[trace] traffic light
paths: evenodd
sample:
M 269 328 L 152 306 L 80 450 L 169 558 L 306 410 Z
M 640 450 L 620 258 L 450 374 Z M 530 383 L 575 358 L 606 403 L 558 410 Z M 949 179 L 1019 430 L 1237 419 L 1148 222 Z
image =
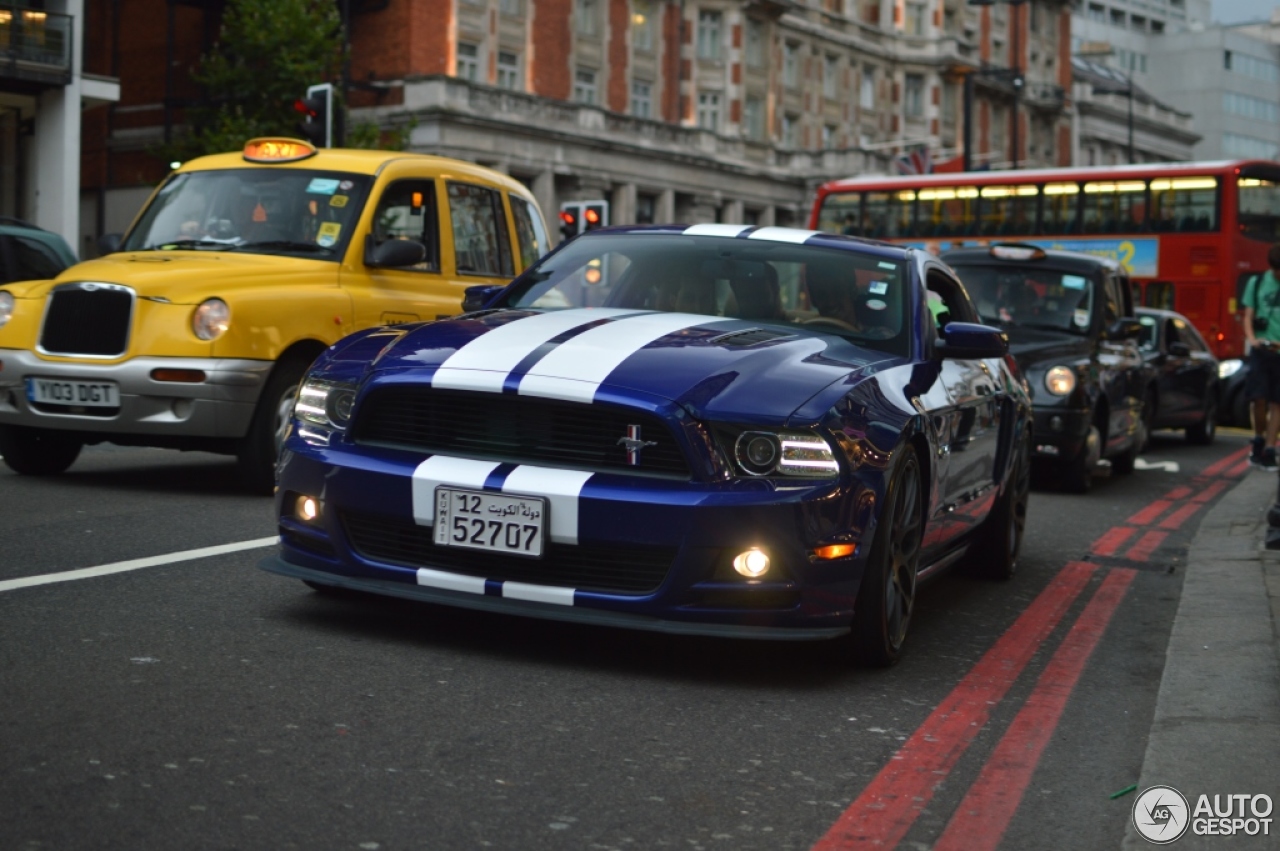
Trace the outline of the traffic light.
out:
M 577 213 L 576 205 L 567 204 L 562 206 L 560 214 L 561 223 L 560 228 L 562 241 L 567 241 L 578 235 L 579 231 L 579 221 Z
M 588 231 L 607 226 L 608 222 L 608 202 L 592 202 L 585 205 L 582 216 L 583 222 L 583 230 Z
M 307 90 L 306 97 L 296 100 L 293 108 L 304 117 L 297 127 L 302 136 L 317 147 L 330 147 L 332 136 L 333 85 L 326 83 L 310 86 Z
M 606 200 L 564 202 L 561 206 L 560 217 L 562 238 L 566 241 L 588 231 L 607 226 L 609 222 L 609 205 Z

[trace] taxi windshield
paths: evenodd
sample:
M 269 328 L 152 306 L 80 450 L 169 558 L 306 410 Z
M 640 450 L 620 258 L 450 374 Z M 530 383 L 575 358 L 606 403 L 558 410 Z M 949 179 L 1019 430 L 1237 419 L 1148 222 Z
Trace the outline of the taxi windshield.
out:
M 983 321 L 994 325 L 1023 327 L 1087 335 L 1092 323 L 1093 301 L 1093 283 L 1083 276 L 1043 267 L 1012 267 L 1007 265 L 977 266 L 964 265 L 957 270 Z
M 120 245 L 123 251 L 162 250 L 212 250 L 285 255 L 335 260 L 340 259 L 360 214 L 372 178 L 364 175 L 285 168 L 245 168 L 178 173 L 163 185 Z
M 550 310 L 589 307 L 613 307 L 741 319 L 787 331 L 805 329 L 843 336 L 868 347 L 899 354 L 908 352 L 907 271 L 904 261 L 886 259 L 883 255 L 779 242 L 666 233 L 637 232 L 580 237 L 547 258 L 512 285 L 506 306 Z

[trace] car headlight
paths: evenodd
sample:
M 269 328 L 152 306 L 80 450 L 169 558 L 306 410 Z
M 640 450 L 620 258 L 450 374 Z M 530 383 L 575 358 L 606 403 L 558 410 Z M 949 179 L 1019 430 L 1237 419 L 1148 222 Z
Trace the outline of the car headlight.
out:
M 830 477 L 840 470 L 830 445 L 816 434 L 795 432 L 778 433 L 763 431 L 743 431 L 734 442 L 733 455 L 738 467 L 750 476 L 780 475 L 802 477 Z
M 1243 367 L 1244 363 L 1241 359 L 1228 359 L 1220 362 L 1218 369 L 1220 379 L 1226 379 L 1236 374 Z M 3 308 L 0 304 L 0 316 L 1 318 Z M 0 319 L 0 325 L 3 325 L 3 318 Z
M 14 296 L 9 291 L 0 291 L 0 327 L 3 327 L 10 319 L 14 310 L 15 302 Z
M 357 388 L 354 384 L 324 379 L 308 377 L 300 387 L 294 410 L 296 417 L 306 423 L 342 432 L 349 426 Z
M 1044 383 L 1047 390 L 1053 395 L 1062 396 L 1068 395 L 1076 388 L 1077 380 L 1075 371 L 1065 366 L 1055 366 L 1048 370 L 1045 376 Z
M 197 307 L 192 316 L 192 330 L 199 339 L 209 341 L 215 340 L 228 330 L 230 322 L 230 308 L 222 299 L 212 298 L 203 302 Z

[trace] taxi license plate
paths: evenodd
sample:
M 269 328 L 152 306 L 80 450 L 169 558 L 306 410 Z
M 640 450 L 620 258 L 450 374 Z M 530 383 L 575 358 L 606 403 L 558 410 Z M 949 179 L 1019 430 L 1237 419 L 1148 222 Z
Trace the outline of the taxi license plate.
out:
M 439 546 L 466 548 L 537 558 L 543 555 L 547 510 L 546 499 L 539 497 L 516 496 L 500 493 L 453 488 L 441 486 L 435 490 L 436 505 L 434 531 L 434 543 Z
M 70 380 L 27 377 L 27 394 L 28 400 L 35 403 L 70 406 L 115 408 L 120 406 L 120 396 L 118 386 L 115 382 Z

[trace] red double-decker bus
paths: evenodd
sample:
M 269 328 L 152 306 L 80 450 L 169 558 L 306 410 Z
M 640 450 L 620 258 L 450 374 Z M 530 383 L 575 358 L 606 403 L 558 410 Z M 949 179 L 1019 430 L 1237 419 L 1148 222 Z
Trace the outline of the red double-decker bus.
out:
M 1142 304 L 1175 310 L 1191 318 L 1220 358 L 1241 357 L 1244 337 L 1236 307 L 1248 276 L 1266 269 L 1269 246 L 1280 241 L 1280 163 L 1261 161 L 1220 161 L 1014 171 L 995 171 L 834 180 L 818 187 L 809 227 L 922 246 L 938 252 L 955 247 L 1001 241 L 1032 241 L 1044 248 L 1081 251 L 1115 258 L 1128 269 Z

